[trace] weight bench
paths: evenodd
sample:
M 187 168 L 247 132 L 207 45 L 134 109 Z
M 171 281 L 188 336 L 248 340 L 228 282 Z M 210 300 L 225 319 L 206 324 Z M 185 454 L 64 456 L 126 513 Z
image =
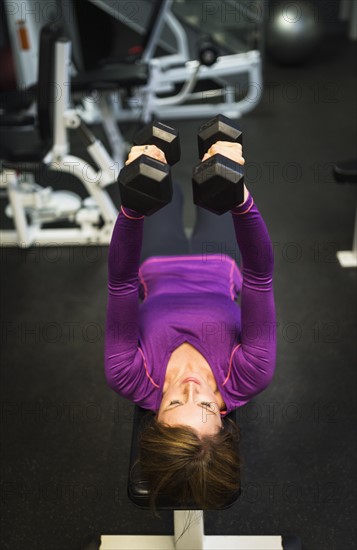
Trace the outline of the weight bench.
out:
M 337 163 L 333 167 L 333 174 L 337 183 L 344 184 L 357 184 L 357 160 L 351 160 Z M 342 267 L 357 267 L 357 206 L 356 208 L 353 237 L 352 242 L 352 250 L 346 251 L 337 251 L 337 257 Z
M 293 536 L 228 536 L 222 535 L 208 536 L 204 535 L 204 511 L 200 510 L 191 502 L 182 504 L 175 501 L 174 495 L 159 495 L 156 506 L 159 511 L 173 511 L 174 517 L 174 535 L 102 535 L 100 550 L 234 550 L 301 550 L 300 540 Z M 150 490 L 138 463 L 140 434 L 147 421 L 149 411 L 143 409 L 136 405 L 134 411 L 127 491 L 129 499 L 140 509 L 149 510 Z M 231 495 L 222 509 L 228 509 L 236 502 L 240 495 L 240 490 L 235 495 Z M 236 421 L 235 411 L 226 416 Z M 190 523 L 189 528 L 181 535 L 188 523 Z

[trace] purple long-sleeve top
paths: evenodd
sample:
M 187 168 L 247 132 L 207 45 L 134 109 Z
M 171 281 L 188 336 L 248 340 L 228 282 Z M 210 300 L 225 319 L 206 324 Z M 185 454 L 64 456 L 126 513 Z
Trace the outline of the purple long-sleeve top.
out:
M 198 350 L 210 365 L 226 407 L 222 416 L 243 405 L 265 389 L 272 379 L 276 360 L 276 327 L 273 288 L 273 250 L 266 226 L 252 197 L 249 193 L 245 202 L 231 210 L 237 242 L 242 258 L 241 272 L 234 260 L 226 254 L 198 254 L 186 256 L 153 256 L 140 263 L 145 216 L 122 206 L 113 231 L 108 257 L 108 296 L 105 347 L 105 375 L 110 387 L 122 396 L 146 409 L 159 411 L 167 364 L 173 351 L 186 341 Z M 240 307 L 236 301 L 240 292 Z

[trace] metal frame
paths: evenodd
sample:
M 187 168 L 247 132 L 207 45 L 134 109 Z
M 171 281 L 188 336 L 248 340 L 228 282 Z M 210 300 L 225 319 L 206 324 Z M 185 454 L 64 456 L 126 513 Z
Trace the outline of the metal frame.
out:
M 198 93 L 203 100 L 206 93 L 208 99 L 222 95 L 226 98 L 223 102 L 214 104 L 204 103 L 192 105 L 182 105 L 182 99 L 178 95 L 167 98 L 158 98 L 157 94 L 162 93 L 169 83 L 173 84 L 181 82 L 188 82 L 195 70 L 195 62 L 187 62 L 184 67 L 173 68 L 167 71 L 162 70 L 159 59 L 152 62 L 153 73 L 148 108 L 149 112 L 160 113 L 160 117 L 175 118 L 196 118 L 213 116 L 219 112 L 231 118 L 238 118 L 255 107 L 260 100 L 262 93 L 262 72 L 260 52 L 255 50 L 245 53 L 218 57 L 217 62 L 212 67 L 200 66 L 197 76 L 197 81 L 202 79 L 221 80 L 226 77 L 235 76 L 247 72 L 249 80 L 248 93 L 241 101 L 235 101 L 234 88 L 228 86 L 219 90 L 210 90 Z M 198 98 L 196 93 L 188 92 L 183 100 L 188 101 Z
M 141 94 L 142 101 L 140 105 L 146 112 L 144 116 L 146 120 L 153 115 L 163 118 L 197 118 L 214 116 L 218 111 L 231 118 L 238 118 L 255 107 L 259 102 L 262 94 L 263 84 L 261 54 L 259 50 L 253 50 L 245 53 L 220 56 L 212 67 L 201 66 L 195 75 L 194 82 L 205 79 L 213 80 L 222 84 L 221 90 L 206 90 L 206 99 L 203 93 L 193 94 L 192 73 L 196 71 L 197 61 L 190 61 L 187 36 L 180 22 L 170 10 L 171 3 L 161 12 L 161 16 L 174 34 L 177 45 L 177 54 L 153 59 L 145 58 L 145 60 L 150 62 L 152 75 L 148 88 L 148 94 Z M 244 73 L 248 74 L 249 83 L 247 96 L 239 101 L 235 101 L 235 89 L 225 84 L 224 79 L 228 77 L 234 77 Z M 170 93 L 176 83 L 184 83 L 182 89 L 186 91 L 166 98 L 159 98 L 158 94 Z M 222 103 L 210 104 L 208 100 L 222 94 L 226 97 Z M 118 120 L 127 120 L 125 110 L 117 110 Z M 198 97 L 202 100 L 202 104 L 184 105 L 185 102 L 196 99 Z M 157 23 L 160 30 L 162 27 L 162 20 Z M 153 33 L 159 42 L 159 33 Z M 177 63 L 181 63 L 181 67 L 177 67 Z
M 30 208 L 40 213 L 42 207 L 46 208 L 46 200 L 51 196 L 52 188 L 42 188 L 33 182 L 32 174 L 18 176 L 14 170 L 4 169 L 0 175 L 0 187 L 6 187 L 16 230 L 0 230 L 1 246 L 13 246 L 28 247 L 32 245 L 54 246 L 73 245 L 109 244 L 113 228 L 118 215 L 118 211 L 104 187 L 115 182 L 123 163 L 115 163 L 99 140 L 96 140 L 83 123 L 77 111 L 70 109 L 69 67 L 71 48 L 71 42 L 65 38 L 55 44 L 55 82 L 60 92 L 54 108 L 54 141 L 53 146 L 44 159 L 44 165 L 51 170 L 68 173 L 77 177 L 85 186 L 91 200 L 85 199 L 78 210 L 69 214 L 68 219 L 77 223 L 81 228 L 65 228 L 53 229 L 43 228 L 40 215 L 29 223 L 26 217 L 26 208 Z M 77 128 L 81 131 L 89 153 L 100 170 L 96 171 L 82 159 L 69 154 L 68 129 Z M 101 217 L 105 225 L 98 228 Z M 31 192 L 24 191 L 31 187 Z
M 153 116 L 163 119 L 202 118 L 214 116 L 219 112 L 231 118 L 239 118 L 245 113 L 253 110 L 260 101 L 263 90 L 262 59 L 260 50 L 253 50 L 243 53 L 220 56 L 212 67 L 197 66 L 198 61 L 189 59 L 189 50 L 187 36 L 180 22 L 170 10 L 171 1 L 164 4 L 156 24 L 157 28 L 153 33 L 149 53 L 153 52 L 156 46 L 163 42 L 158 31 L 164 29 L 164 23 L 172 32 L 176 41 L 177 53 L 151 59 L 145 51 L 145 59 L 150 65 L 150 79 L 147 85 L 136 89 L 131 98 L 124 103 L 116 101 L 113 106 L 112 117 L 119 122 L 136 120 L 141 119 L 144 123 Z M 247 74 L 249 83 L 247 96 L 237 102 L 235 85 L 228 85 L 225 79 L 235 77 L 241 74 Z M 111 130 L 106 128 L 106 121 L 99 104 L 91 113 L 91 122 L 102 123 L 113 150 L 115 150 L 115 144 Z M 222 88 L 198 93 L 194 93 L 194 86 L 196 82 L 204 79 L 209 79 L 218 83 Z M 182 83 L 182 87 L 179 93 L 174 92 L 175 84 Z M 223 97 L 223 101 L 213 104 L 212 99 Z M 198 104 L 188 104 L 186 103 L 198 99 L 202 101 Z M 90 0 L 99 5 L 101 0 Z M 159 96 L 165 94 L 172 94 L 164 98 Z
M 221 535 L 215 536 L 206 536 L 204 533 L 204 514 L 202 510 L 196 511 L 180 511 L 174 510 L 174 535 L 117 535 L 102 535 L 100 550 L 188 550 L 283 550 L 282 537 L 273 535 L 269 536 L 245 536 L 241 535 L 231 536 Z M 190 522 L 189 528 L 180 536 L 186 527 L 188 522 Z
M 39 13 L 36 13 L 38 17 L 34 17 L 34 11 L 38 10 L 38 6 L 31 6 L 31 0 L 5 0 L 5 11 L 14 63 L 18 88 L 25 89 L 34 84 L 37 80 L 38 58 L 38 39 L 42 23 L 40 20 Z M 23 48 L 20 40 L 19 29 L 20 25 L 27 37 L 28 44 L 28 48 Z
M 149 63 L 154 74 L 148 85 L 138 89 L 125 108 L 118 106 L 112 111 L 115 120 L 120 121 L 135 120 L 142 115 L 143 121 L 149 120 L 153 115 L 162 118 L 198 118 L 215 115 L 218 111 L 232 118 L 238 118 L 255 107 L 260 100 L 263 84 L 260 51 L 254 50 L 246 53 L 221 56 L 213 67 L 200 67 L 195 81 L 208 78 L 222 85 L 221 90 L 208 90 L 200 95 L 201 103 L 193 106 L 184 103 L 197 99 L 190 81 L 192 77 L 192 62 L 189 58 L 189 50 L 187 36 L 183 27 L 171 10 L 172 0 L 163 0 L 141 61 Z M 38 50 L 38 38 L 40 27 L 39 17 L 29 5 L 29 0 L 6 0 L 7 18 L 18 75 L 18 79 L 22 86 L 26 87 L 36 82 Z M 248 73 L 250 89 L 254 91 L 240 101 L 235 101 L 234 85 L 227 85 L 224 80 L 243 73 Z M 156 46 L 163 44 L 162 32 L 165 26 L 173 33 L 178 52 L 158 58 L 153 58 Z M 21 18 L 22 12 L 26 13 L 26 24 L 30 38 L 31 48 L 28 52 L 22 52 L 19 47 L 17 28 L 17 12 Z M 107 125 L 108 117 L 104 121 L 104 128 L 117 157 L 120 153 L 117 147 L 119 137 L 114 138 L 113 130 Z M 101 0 L 90 1 L 114 17 L 121 19 L 121 15 L 117 9 L 112 8 Z M 91 114 L 90 122 L 101 122 L 105 105 L 105 101 L 96 106 L 96 115 Z M 186 94 L 173 92 L 174 85 L 181 82 Z M 225 95 L 225 101 L 212 104 L 210 100 L 218 95 Z M 163 100 L 158 95 L 172 92 L 172 96 Z M 78 50 L 75 57 L 79 59 Z M 73 21 L 71 31 L 74 32 Z M 72 41 L 77 38 L 71 36 Z M 110 92 L 104 95 L 110 96 Z
M 166 68 L 170 56 L 165 57 L 163 66 L 159 57 L 150 61 L 150 79 L 147 85 L 136 90 L 131 99 L 127 103 L 129 108 L 123 107 L 122 103 L 117 101 L 113 102 L 112 118 L 120 122 L 137 120 L 148 121 L 153 116 L 162 119 L 203 118 L 215 116 L 218 112 L 230 118 L 239 118 L 244 114 L 254 109 L 261 99 L 263 91 L 262 65 L 260 52 L 256 50 L 244 53 L 218 57 L 217 61 L 213 67 L 200 66 L 197 61 L 188 61 L 182 67 Z M 248 75 L 247 95 L 237 102 L 235 96 L 237 91 L 234 86 L 222 85 L 222 89 L 215 89 L 197 93 L 192 92 L 196 82 L 203 79 L 210 79 L 222 82 L 226 77 L 235 76 L 244 73 Z M 103 104 L 99 103 L 91 114 L 91 122 L 102 123 L 111 146 L 115 150 L 112 130 L 106 127 L 106 118 L 101 109 Z M 170 93 L 176 83 L 184 83 L 179 93 L 164 98 L 158 97 L 159 94 Z M 188 105 L 184 102 L 207 99 L 201 103 Z M 215 103 L 208 101 L 223 96 L 223 101 Z
M 146 122 L 154 115 L 160 119 L 203 118 L 214 116 L 219 112 L 231 118 L 236 118 L 253 109 L 260 100 L 263 88 L 261 58 L 260 52 L 256 50 L 239 54 L 220 56 L 212 67 L 200 66 L 198 60 L 188 61 L 189 50 L 186 33 L 180 23 L 170 10 L 172 0 L 163 0 L 155 28 L 147 45 L 145 57 L 150 66 L 150 79 L 146 86 L 136 88 L 131 98 L 120 97 L 120 101 L 113 101 L 112 93 L 104 94 L 89 114 L 84 107 L 82 114 L 69 108 L 70 94 L 70 45 L 56 45 L 56 84 L 60 83 L 60 93 L 55 105 L 54 145 L 44 160 L 45 164 L 53 170 L 74 174 L 80 179 L 96 202 L 101 216 L 106 224 L 112 224 L 117 212 L 109 196 L 102 188 L 115 180 L 122 166 L 127 145 L 115 121 L 128 121 L 132 120 Z M 113 152 L 113 160 L 98 140 L 92 139 L 88 146 L 88 152 L 101 170 L 97 173 L 81 159 L 69 155 L 69 146 L 67 136 L 68 129 L 81 127 L 81 117 L 86 119 L 89 123 L 98 122 L 102 123 Z M 82 229 L 72 235 L 67 231 L 69 243 L 77 244 L 108 243 L 110 230 L 101 231 L 93 229 L 94 212 L 85 207 L 79 218 Z M 159 58 L 149 59 L 160 40 L 160 35 L 165 23 L 175 36 L 177 44 L 177 53 Z M 228 86 L 224 79 L 247 72 L 249 78 L 248 93 L 242 100 L 236 102 L 234 85 Z M 221 88 L 198 93 L 193 92 L 196 82 L 202 79 L 209 79 L 221 84 Z M 13 193 L 16 187 L 14 176 L 8 171 L 4 171 L 2 186 L 6 185 L 6 181 L 11 182 L 13 203 L 16 195 L 20 204 L 13 211 L 17 212 L 21 203 L 20 186 L 17 195 Z M 35 232 L 37 241 L 47 240 L 41 236 L 46 230 L 37 228 Z M 31 28 L 34 19 L 29 9 L 27 21 Z M 183 85 L 178 93 L 174 93 L 174 87 L 179 83 Z M 32 239 L 21 240 L 24 246 L 30 246 Z M 209 101 L 213 98 L 224 98 L 215 104 Z M 12 243 L 17 239 L 7 234 L 8 241 Z M 198 104 L 186 104 L 197 99 L 203 100 Z M 23 222 L 15 217 L 15 221 L 23 228 Z M 32 55 L 39 50 L 34 47 L 38 40 L 33 40 L 34 49 Z M 33 68 L 33 57 L 31 67 L 31 74 L 36 74 Z M 159 94 L 171 94 L 167 97 L 159 97 Z M 89 232 L 89 237 L 78 238 Z M 66 238 L 61 232 L 58 237 Z M 98 4 L 101 0 L 91 0 Z M 0 232 L 0 237 L 4 237 L 4 232 Z M 29 234 L 34 232 L 28 227 Z M 21 5 L 25 2 L 14 2 Z

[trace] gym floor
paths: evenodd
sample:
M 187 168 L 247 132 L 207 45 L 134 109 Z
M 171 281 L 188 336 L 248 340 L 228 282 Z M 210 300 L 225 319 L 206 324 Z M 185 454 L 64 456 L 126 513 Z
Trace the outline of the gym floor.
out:
M 299 534 L 305 550 L 352 550 L 356 540 L 353 519 L 356 515 L 355 429 L 356 425 L 356 309 L 356 271 L 339 267 L 335 250 L 351 248 L 357 191 L 351 186 L 339 186 L 332 180 L 331 163 L 356 156 L 356 80 L 353 72 L 357 45 L 339 36 L 327 38 L 317 57 L 300 67 L 278 67 L 266 61 L 264 97 L 258 107 L 241 120 L 244 130 L 244 153 L 247 163 L 247 184 L 267 224 L 275 249 L 275 292 L 278 327 L 278 357 L 275 379 L 267 390 L 238 411 L 244 459 L 242 496 L 230 510 L 205 513 L 206 534 Z M 107 248 L 2 249 L 3 271 L 1 307 L 2 325 L 1 397 L 2 401 L 2 514 L 1 547 L 5 550 L 85 550 L 92 536 L 99 534 L 168 534 L 173 531 L 172 513 L 162 513 L 160 520 L 136 508 L 126 496 L 132 412 L 134 406 L 108 388 L 103 373 L 103 338 L 107 289 Z M 196 216 L 191 193 L 191 170 L 196 161 L 196 132 L 201 120 L 177 121 L 166 121 L 180 129 L 183 161 L 172 170 L 185 193 L 184 225 L 192 229 Z M 68 184 L 75 192 L 80 184 L 72 179 Z M 113 185 L 112 193 L 118 202 L 117 189 Z M 78 145 L 76 153 L 85 156 Z

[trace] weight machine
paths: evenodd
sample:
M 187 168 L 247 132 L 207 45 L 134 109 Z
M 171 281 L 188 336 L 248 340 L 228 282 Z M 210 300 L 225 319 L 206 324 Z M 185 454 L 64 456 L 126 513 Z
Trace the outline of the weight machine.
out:
M 39 61 L 40 53 L 38 46 L 41 26 L 49 18 L 64 25 L 68 41 L 59 40 L 55 47 L 55 66 L 54 81 L 60 90 L 60 99 L 53 102 L 53 134 L 46 138 L 52 142 L 41 158 L 37 150 L 35 164 L 19 154 L 14 158 L 1 154 L 3 162 L 0 177 L 0 187 L 5 188 L 10 202 L 6 214 L 14 219 L 16 231 L 0 231 L 1 245 L 29 247 L 33 244 L 108 244 L 118 211 L 104 187 L 116 181 L 128 147 L 116 122 L 131 121 L 145 123 L 155 116 L 161 119 L 172 118 L 212 117 L 218 112 L 234 119 L 254 108 L 262 94 L 261 56 L 258 48 L 241 53 L 220 55 L 215 41 L 210 39 L 199 46 L 198 59 L 192 59 L 197 43 L 188 40 L 188 31 L 173 9 L 173 0 L 162 0 L 155 2 L 137 0 L 140 6 L 134 17 L 124 11 L 128 4 L 106 0 L 86 0 L 96 9 L 103 10 L 142 37 L 140 53 L 121 61 L 111 59 L 92 69 L 85 67 L 76 13 L 80 0 L 72 5 L 66 0 L 66 10 L 61 0 L 48 4 L 6 0 L 6 15 L 15 63 L 19 88 L 27 88 L 38 81 L 37 89 L 45 89 Z M 45 169 L 74 175 L 82 182 L 90 197 L 83 200 L 71 191 L 54 191 L 50 187 L 42 188 L 35 181 L 35 173 Z M 77 129 L 98 170 L 69 154 L 68 129 Z M 111 156 L 84 123 L 102 123 L 112 150 Z M 237 101 L 235 79 L 242 74 L 248 75 L 247 95 Z M 62 220 L 73 222 L 79 229 L 66 228 L 50 229 L 42 226 Z M 238 13 L 242 3 L 226 0 Z M 97 94 L 97 99 L 92 101 L 91 93 Z M 49 12 L 55 3 L 58 10 Z M 10 128 L 9 139 L 15 130 Z
M 258 2 L 259 12 L 253 14 L 247 2 L 230 0 L 209 3 L 216 9 L 223 4 L 235 12 L 244 25 L 249 24 L 259 38 L 244 46 L 246 51 L 239 53 L 228 52 L 227 46 L 218 45 L 225 31 L 223 27 L 207 41 L 202 43 L 202 31 L 190 28 L 181 13 L 183 4 L 189 9 L 203 10 L 205 5 L 203 0 L 192 2 L 165 0 L 153 3 L 148 0 L 138 0 L 135 14 L 127 13 L 128 4 L 106 0 L 86 0 L 93 6 L 129 28 L 137 35 L 141 53 L 128 62 L 148 65 L 150 77 L 146 85 L 137 87 L 131 90 L 117 89 L 101 93 L 97 102 L 84 97 L 82 115 L 87 123 L 102 123 L 116 161 L 120 155 L 123 140 L 117 125 L 112 122 L 139 121 L 146 124 L 151 118 L 170 119 L 211 118 L 219 112 L 230 118 L 238 118 L 256 107 L 261 98 L 263 89 L 261 48 L 264 16 L 264 1 Z M 65 23 L 70 36 L 77 36 L 73 57 L 76 61 L 77 74 L 86 71 L 81 43 L 81 33 L 78 26 L 79 12 L 81 2 L 77 0 L 76 11 L 71 13 L 71 19 Z M 205 56 L 207 51 L 214 56 L 214 62 L 206 63 Z
M 58 246 L 65 245 L 108 244 L 118 211 L 104 187 L 116 181 L 120 168 L 109 155 L 99 140 L 97 140 L 83 122 L 76 110 L 70 107 L 70 91 L 68 70 L 71 50 L 71 42 L 63 36 L 59 26 L 48 24 L 41 31 L 39 59 L 39 77 L 37 89 L 38 132 L 36 127 L 8 126 L 9 121 L 3 126 L 0 118 L 1 142 L 1 160 L 0 187 L 6 190 L 9 202 L 6 212 L 8 216 L 13 218 L 15 230 L 0 230 L 1 245 L 27 247 L 34 245 Z M 71 191 L 55 191 L 50 187 L 43 188 L 35 182 L 35 175 L 44 170 L 75 175 L 84 186 L 89 196 L 83 200 L 76 194 Z M 80 158 L 69 154 L 68 129 L 77 129 L 88 152 L 98 169 L 96 169 Z M 64 221 L 71 222 L 78 227 L 43 228 L 46 223 L 55 222 L 63 225 Z
M 183 17 L 179 18 L 180 6 L 187 4 L 189 8 L 201 12 L 201 22 L 198 15 L 196 25 L 203 24 L 205 4 L 203 0 L 192 2 L 175 2 L 171 0 L 162 0 L 161 8 L 156 14 L 151 31 L 145 30 L 145 20 L 140 24 L 140 17 L 148 20 L 144 9 L 148 0 L 141 0 L 139 8 L 135 14 L 136 20 L 132 22 L 125 12 L 125 4 L 113 3 L 108 0 L 90 0 L 91 3 L 121 21 L 125 18 L 125 23 L 140 32 L 148 34 L 140 62 L 149 64 L 151 77 L 148 85 L 149 89 L 142 90 L 138 89 L 124 108 L 118 101 L 117 117 L 119 121 L 136 119 L 139 112 L 143 111 L 143 120 L 147 122 L 153 115 L 162 118 L 205 118 L 215 116 L 218 112 L 230 118 L 238 118 L 255 107 L 261 98 L 262 86 L 261 40 L 255 39 L 255 48 L 239 53 L 218 53 L 227 48 L 219 45 L 218 40 L 224 33 L 224 28 L 214 34 L 210 44 L 201 44 L 199 39 L 202 35 L 202 30 L 197 31 L 196 42 L 194 38 L 189 39 L 194 30 L 185 27 Z M 211 6 L 217 8 L 221 4 L 227 4 L 240 20 L 249 21 L 252 27 L 262 27 L 264 16 L 264 2 L 258 2 L 259 14 L 251 13 L 246 2 L 227 0 L 224 2 L 211 2 Z M 204 60 L 204 52 L 200 49 L 205 47 L 216 49 L 216 59 L 208 66 Z M 244 86 L 245 95 L 237 100 L 236 95 L 242 92 L 243 87 L 238 78 L 244 74 L 248 78 Z M 207 82 L 202 90 L 196 91 L 197 85 Z M 164 55 L 157 55 L 160 48 L 168 53 Z M 212 98 L 221 100 L 213 103 Z M 195 54 L 199 59 L 192 59 Z M 195 105 L 189 105 L 193 100 Z

